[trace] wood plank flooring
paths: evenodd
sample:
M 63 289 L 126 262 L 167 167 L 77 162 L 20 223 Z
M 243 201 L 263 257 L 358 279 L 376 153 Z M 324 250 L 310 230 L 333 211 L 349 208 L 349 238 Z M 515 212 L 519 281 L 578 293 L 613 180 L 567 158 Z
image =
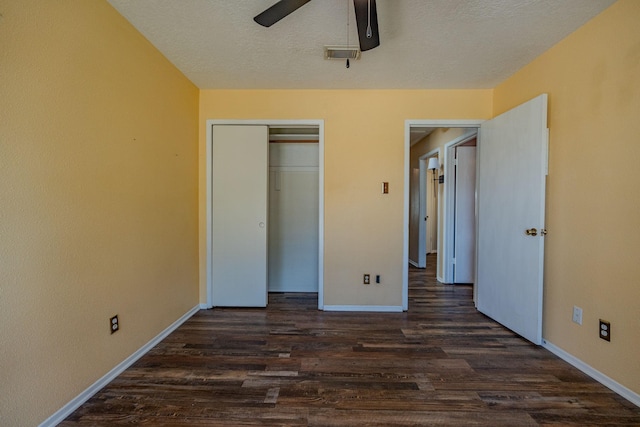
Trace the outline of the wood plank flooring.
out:
M 445 286 L 436 282 L 432 256 L 427 270 L 410 269 L 410 310 L 406 313 L 342 313 L 318 311 L 315 294 L 271 294 L 268 309 L 213 309 L 198 313 L 61 423 L 64 427 L 135 425 L 168 426 L 585 426 L 596 425 L 640 426 L 640 409 L 540 347 L 536 347 L 477 312 L 473 307 L 471 286 Z

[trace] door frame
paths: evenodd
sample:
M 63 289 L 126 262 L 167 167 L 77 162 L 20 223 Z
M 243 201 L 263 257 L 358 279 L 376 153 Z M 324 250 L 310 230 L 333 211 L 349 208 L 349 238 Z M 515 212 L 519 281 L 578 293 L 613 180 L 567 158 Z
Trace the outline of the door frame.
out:
M 318 145 L 319 157 L 318 175 L 319 183 L 318 191 L 319 201 L 318 232 L 318 309 L 323 310 L 324 306 L 324 120 L 276 120 L 244 119 L 233 120 L 223 119 L 207 119 L 206 124 L 206 238 L 206 308 L 213 308 L 212 257 L 212 207 L 212 125 L 243 125 L 290 126 L 309 126 L 318 127 L 319 135 Z
M 426 223 L 424 219 L 427 214 L 427 192 L 429 187 L 426 182 L 427 180 L 427 163 L 429 158 L 437 156 L 440 161 L 441 157 L 441 152 L 440 148 L 437 148 L 419 157 L 419 206 L 420 218 L 418 230 L 418 268 L 426 268 L 426 248 L 427 244 L 426 233 Z M 437 219 L 437 227 L 439 227 L 440 216 L 438 214 Z
M 403 227 L 403 262 L 402 285 L 402 306 L 404 311 L 408 310 L 408 281 L 409 259 L 409 211 L 410 189 L 410 175 L 411 171 L 410 158 L 411 139 L 410 134 L 411 127 L 435 127 L 479 128 L 484 119 L 439 120 L 431 119 L 409 119 L 405 121 L 405 130 L 404 175 L 404 211 L 403 216 L 404 220 Z M 446 203 L 446 194 L 443 199 L 438 203 Z M 447 189 L 447 181 L 445 177 L 444 189 Z M 438 243 L 442 237 L 439 232 L 438 237 Z M 444 224 L 446 227 L 446 218 L 443 218 Z M 445 175 L 446 173 L 446 162 L 445 164 Z

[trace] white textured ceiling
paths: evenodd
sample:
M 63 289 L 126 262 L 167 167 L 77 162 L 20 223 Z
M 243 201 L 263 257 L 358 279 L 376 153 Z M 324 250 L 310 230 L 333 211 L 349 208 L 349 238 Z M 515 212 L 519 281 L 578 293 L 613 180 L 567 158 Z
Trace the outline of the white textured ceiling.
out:
M 107 0 L 200 89 L 411 89 L 492 88 L 610 5 L 615 0 L 377 0 L 377 5 L 381 46 L 366 52 L 346 70 L 344 61 L 323 59 L 324 45 L 347 45 L 347 35 L 352 45 L 358 43 L 352 0 L 314 0 L 268 29 L 253 22 L 253 17 L 276 2 L 276 0 Z M 347 16 L 350 24 L 347 32 Z

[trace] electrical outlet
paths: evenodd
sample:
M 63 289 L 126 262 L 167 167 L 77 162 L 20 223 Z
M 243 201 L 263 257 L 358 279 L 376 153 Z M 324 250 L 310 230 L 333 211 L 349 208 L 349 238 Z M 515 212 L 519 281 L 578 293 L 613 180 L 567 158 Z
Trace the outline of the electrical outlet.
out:
M 611 327 L 610 322 L 600 319 L 599 320 L 599 337 L 604 340 L 609 341 L 611 340 Z
M 363 279 L 363 284 L 367 284 L 366 285 L 370 284 L 370 274 L 364 274 Z
M 111 335 L 119 330 L 119 324 L 118 315 L 116 315 L 110 318 L 110 325 Z
M 578 323 L 576 324 L 582 325 L 582 318 L 583 312 L 582 308 L 575 306 L 573 308 L 573 319 L 572 317 L 573 322 Z

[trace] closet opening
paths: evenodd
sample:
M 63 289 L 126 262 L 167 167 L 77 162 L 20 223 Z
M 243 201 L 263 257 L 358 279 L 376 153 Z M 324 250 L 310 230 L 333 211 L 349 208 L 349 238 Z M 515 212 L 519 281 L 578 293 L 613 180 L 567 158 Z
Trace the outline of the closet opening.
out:
M 319 225 L 319 128 L 315 126 L 269 126 L 269 180 L 268 201 L 269 205 L 268 250 L 268 292 L 297 292 L 318 293 Z

